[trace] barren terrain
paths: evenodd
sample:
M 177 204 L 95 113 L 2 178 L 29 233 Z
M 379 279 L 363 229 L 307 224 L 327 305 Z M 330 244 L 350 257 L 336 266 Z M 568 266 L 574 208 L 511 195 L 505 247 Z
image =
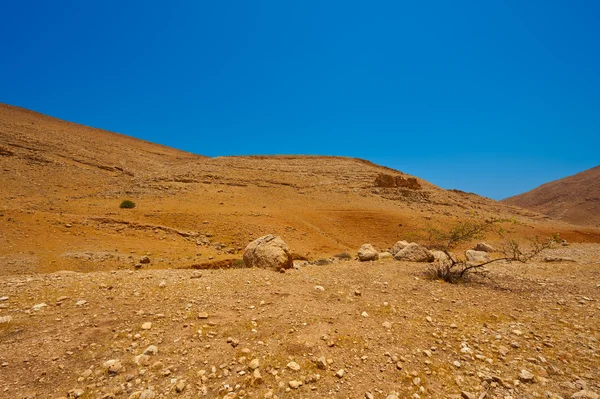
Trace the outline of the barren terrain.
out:
M 0 398 L 8 398 L 248 398 L 321 397 L 344 398 L 597 398 L 600 391 L 600 228 L 578 226 L 472 194 L 440 188 L 424 180 L 359 159 L 300 156 L 208 158 L 60 120 L 12 106 L 0 105 Z M 386 259 L 373 262 L 343 261 L 333 256 L 346 251 L 352 258 L 361 244 L 368 243 L 383 251 L 402 239 L 426 243 L 427 226 L 446 227 L 460 220 L 479 220 L 504 217 L 517 223 L 506 225 L 507 233 L 518 240 L 557 233 L 570 244 L 557 246 L 529 263 L 497 263 L 490 266 L 489 278 L 477 277 L 456 285 L 428 279 L 425 272 L 431 265 Z M 241 267 L 243 249 L 253 239 L 269 233 L 281 236 L 296 255 L 296 267 L 283 273 Z M 136 202 L 135 209 L 118 208 L 124 198 Z M 490 234 L 485 240 L 499 248 L 500 239 Z

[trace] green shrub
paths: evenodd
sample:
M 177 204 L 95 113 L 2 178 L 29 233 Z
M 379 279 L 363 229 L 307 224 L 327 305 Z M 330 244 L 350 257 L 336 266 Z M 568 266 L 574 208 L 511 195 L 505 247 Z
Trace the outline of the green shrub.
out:
M 125 209 L 130 209 L 135 208 L 136 204 L 133 201 L 129 200 L 125 200 L 121 202 L 120 207 L 120 208 Z

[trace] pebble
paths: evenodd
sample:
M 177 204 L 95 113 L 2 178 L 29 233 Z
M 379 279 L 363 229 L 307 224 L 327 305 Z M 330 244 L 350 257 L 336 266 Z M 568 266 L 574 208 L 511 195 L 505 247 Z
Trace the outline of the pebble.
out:
M 318 291 L 324 291 L 325 289 L 325 288 L 319 285 L 315 285 L 317 286 L 314 286 L 314 289 Z
M 364 310 L 361 314 L 361 315 L 363 318 L 367 318 L 369 316 L 367 312 L 365 311 Z
M 383 327 L 387 329 L 391 329 L 393 326 L 392 322 L 386 321 L 382 324 Z
M 46 303 L 41 303 L 39 304 L 35 304 L 32 308 L 34 311 L 38 311 L 48 306 Z
M 254 370 L 259 368 L 259 359 L 255 358 L 249 364 L 249 368 Z
M 299 371 L 301 369 L 300 365 L 293 361 L 292 361 L 288 363 L 286 367 L 290 369 L 295 371 Z
M 82 299 L 82 300 L 77 301 L 75 305 L 78 306 L 82 306 L 86 304 L 87 302 L 87 301 Z
M 144 350 L 143 354 L 146 355 L 154 355 L 158 354 L 159 350 L 158 349 L 155 345 L 150 345 Z
M 318 359 L 317 360 L 316 365 L 317 363 L 317 368 L 323 370 L 327 369 L 327 362 L 325 357 L 323 356 Z
M 152 327 L 152 323 L 150 322 L 146 322 L 142 324 L 141 327 L 144 330 L 150 330 Z
M 523 382 L 533 382 L 534 380 L 534 375 L 530 372 L 528 370 L 522 369 L 519 375 L 519 379 Z
M 198 314 L 198 318 L 201 319 L 208 319 L 209 315 L 208 312 L 201 312 Z
M 109 374 L 114 375 L 118 374 L 122 369 L 122 365 L 120 361 L 115 359 L 113 359 L 106 361 L 103 365 L 103 367 Z
M 288 385 L 293 389 L 298 389 L 302 384 L 302 382 L 301 381 L 293 380 L 291 381 L 289 381 Z
M 160 282 L 158 286 L 160 287 L 158 288 L 165 288 L 167 285 L 166 280 L 165 282 L 164 280 Z
M 9 297 L 7 296 L 4 296 L 0 297 L 0 302 L 8 301 Z
M 7 324 L 11 322 L 12 320 L 12 316 L 8 315 L 9 316 L 0 316 L 0 324 Z
M 336 372 L 336 376 L 339 378 L 342 378 L 345 374 L 345 370 L 343 369 L 341 369 Z

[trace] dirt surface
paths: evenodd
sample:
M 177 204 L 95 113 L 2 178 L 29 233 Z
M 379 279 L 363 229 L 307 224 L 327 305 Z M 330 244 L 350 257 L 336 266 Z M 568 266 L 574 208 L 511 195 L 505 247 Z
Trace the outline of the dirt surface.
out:
M 105 131 L 72 124 L 15 107 L 0 104 L 0 398 L 16 398 L 240 398 L 327 397 L 338 398 L 596 398 L 600 390 L 600 263 L 600 229 L 567 224 L 540 214 L 456 190 L 444 190 L 424 180 L 359 159 L 299 156 L 206 158 Z M 459 285 L 426 279 L 427 264 L 382 260 L 374 262 L 340 261 L 331 256 L 345 251 L 351 259 L 362 244 L 371 242 L 380 252 L 402 239 L 425 243 L 427 226 L 447 227 L 461 220 L 479 221 L 491 218 L 509 218 L 505 233 L 518 240 L 558 233 L 571 244 L 546 252 L 553 262 L 491 265 L 489 279 L 477 278 Z M 280 235 L 294 253 L 296 267 L 284 273 L 239 267 L 245 245 L 264 234 Z M 125 198 L 137 203 L 134 209 L 118 208 Z M 489 234 L 485 241 L 499 248 L 499 238 Z
M 544 184 L 528 192 L 502 200 L 503 203 L 517 206 L 548 215 L 554 218 L 576 224 L 595 226 L 600 226 L 600 166 L 595 167 L 572 176 Z
M 157 398 L 236 397 L 309 397 L 362 398 L 368 392 L 381 399 L 395 392 L 401 397 L 447 398 L 465 391 L 477 397 L 487 391 L 487 398 L 568 398 L 583 388 L 600 393 L 600 245 L 587 243 L 550 251 L 549 255 L 574 258 L 575 262 L 504 264 L 491 267 L 491 277 L 454 285 L 425 279 L 426 265 L 391 261 L 364 262 L 348 261 L 322 266 L 308 266 L 283 273 L 254 269 L 197 271 L 185 270 L 118 271 L 85 273 L 66 272 L 5 277 L 0 280 L 0 296 L 9 296 L 1 303 L 0 316 L 12 316 L 12 322 L 0 325 L 0 398 L 57 398 L 80 389 L 84 398 L 128 398 L 150 388 Z M 117 360 L 121 366 L 112 373 L 102 366 L 109 360 Z M 135 359 L 151 345 L 155 345 L 158 353 Z M 300 367 L 297 371 L 287 366 L 292 360 Z M 251 361 L 258 359 L 257 375 Z M 34 311 L 37 303 L 48 305 Z M 297 389 L 293 380 L 302 383 Z

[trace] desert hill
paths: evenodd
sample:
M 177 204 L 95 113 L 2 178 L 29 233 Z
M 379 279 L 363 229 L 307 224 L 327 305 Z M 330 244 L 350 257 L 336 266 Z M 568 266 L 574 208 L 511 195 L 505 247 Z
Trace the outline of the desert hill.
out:
M 565 178 L 544 184 L 528 192 L 502 200 L 506 204 L 514 205 L 548 215 L 554 218 L 576 224 L 600 226 L 600 165 L 593 168 Z
M 153 260 L 149 268 L 185 267 L 238 258 L 246 244 L 254 238 L 269 233 L 280 234 L 297 254 L 312 259 L 345 251 L 354 252 L 362 243 L 369 242 L 380 248 L 390 247 L 398 238 L 415 238 L 429 225 L 447 224 L 460 218 L 515 217 L 524 223 L 517 231 L 545 235 L 559 230 L 566 239 L 577 241 L 599 241 L 598 231 L 544 220 L 540 215 L 472 194 L 453 190 L 444 190 L 424 180 L 359 159 L 305 156 L 204 157 L 121 135 L 67 122 L 9 105 L 0 105 L 0 249 L 1 273 L 46 272 L 65 269 L 82 271 L 132 267 L 142 255 L 150 254 Z M 119 209 L 119 203 L 128 198 L 137 204 L 136 209 Z

